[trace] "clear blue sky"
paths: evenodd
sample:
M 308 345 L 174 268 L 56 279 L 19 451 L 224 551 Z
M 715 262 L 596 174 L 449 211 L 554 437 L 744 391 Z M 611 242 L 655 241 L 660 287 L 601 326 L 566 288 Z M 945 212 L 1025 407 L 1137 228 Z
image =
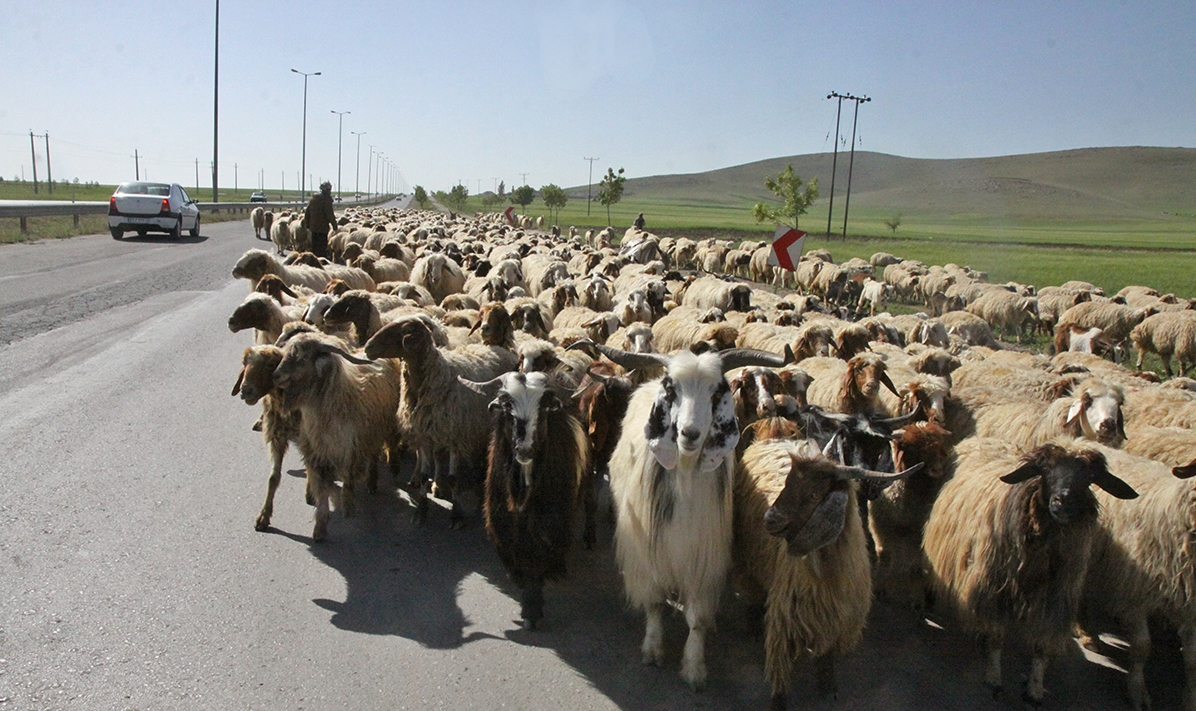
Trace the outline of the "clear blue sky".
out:
M 772 157 L 830 150 L 835 116 L 830 90 L 871 96 L 860 112 L 858 147 L 905 156 L 932 158 L 989 156 L 1113 145 L 1196 146 L 1196 2 L 1020 1 L 635 2 L 631 1 L 353 3 L 349 2 L 222 2 L 220 27 L 220 183 L 251 185 L 263 169 L 267 188 L 294 187 L 300 164 L 303 80 L 289 69 L 323 73 L 309 80 L 307 167 L 317 178 L 337 179 L 337 111 L 352 111 L 344 117 L 343 187 L 355 186 L 356 131 L 362 131 L 362 190 L 370 143 L 395 162 L 408 183 L 444 190 L 461 179 L 473 193 L 501 178 L 510 188 L 526 171 L 529 185 L 580 185 L 587 181 L 588 157 L 598 157 L 594 175 L 622 165 L 630 177 L 703 171 Z M 213 0 L 180 2 L 0 2 L 0 53 L 4 70 L 0 108 L 0 176 L 31 176 L 28 130 L 50 132 L 53 176 L 113 182 L 132 178 L 135 148 L 150 179 L 194 184 L 196 157 L 205 187 L 212 153 Z M 39 177 L 44 177 L 43 144 L 38 140 Z M 842 133 L 851 136 L 847 110 Z

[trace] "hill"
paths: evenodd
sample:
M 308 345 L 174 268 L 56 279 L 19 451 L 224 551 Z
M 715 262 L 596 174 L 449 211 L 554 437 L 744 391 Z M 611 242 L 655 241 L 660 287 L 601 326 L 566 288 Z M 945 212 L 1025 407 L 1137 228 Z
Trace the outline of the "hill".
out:
M 852 173 L 851 208 L 868 213 L 900 212 L 906 215 L 949 217 L 969 216 L 981 220 L 1087 220 L 1111 219 L 1136 221 L 1196 216 L 1196 148 L 1112 147 L 973 159 L 917 159 L 857 150 Z M 701 173 L 628 179 L 624 199 L 631 202 L 741 206 L 772 197 L 763 187 L 763 176 L 779 174 L 789 162 L 806 181 L 817 177 L 822 192 L 817 204 L 823 215 L 830 198 L 832 154 L 822 153 L 769 159 Z M 846 192 L 849 154 L 840 152 L 835 189 L 836 214 L 840 214 Z M 570 191 L 584 193 L 585 185 Z

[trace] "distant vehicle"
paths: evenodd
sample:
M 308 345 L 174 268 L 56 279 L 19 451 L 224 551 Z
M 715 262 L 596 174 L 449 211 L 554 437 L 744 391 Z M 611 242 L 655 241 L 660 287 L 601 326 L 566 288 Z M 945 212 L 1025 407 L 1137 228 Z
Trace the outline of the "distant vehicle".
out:
M 181 185 L 174 183 L 128 182 L 120 185 L 110 199 L 108 221 L 112 238 L 120 240 L 126 231 L 133 231 L 142 237 L 151 232 L 165 233 L 177 241 L 185 228 L 192 237 L 198 237 L 200 232 L 200 212 L 196 201 L 192 200 Z
M 264 203 L 268 201 L 267 198 L 266 193 L 262 191 L 256 191 L 251 194 L 248 201 L 252 203 L 256 202 L 260 202 Z

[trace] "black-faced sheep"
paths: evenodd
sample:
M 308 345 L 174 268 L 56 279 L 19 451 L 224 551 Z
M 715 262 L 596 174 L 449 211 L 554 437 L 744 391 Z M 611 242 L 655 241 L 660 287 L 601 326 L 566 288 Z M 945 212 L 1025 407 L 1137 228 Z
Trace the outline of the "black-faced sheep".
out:
M 1033 703 L 1042 704 L 1047 657 L 1060 653 L 1071 641 L 1094 537 L 1098 534 L 1097 501 L 1089 487 L 1093 484 L 1122 499 L 1138 496 L 1128 484 L 1111 474 L 1104 456 L 1093 448 L 1074 445 L 1044 444 L 1021 458 L 1016 449 L 1004 443 L 975 438 L 957 446 L 958 463 L 954 476 L 941 489 L 925 528 L 924 547 L 941 599 L 953 604 L 960 613 L 964 626 L 982 636 L 988 656 L 985 683 L 997 693 L 1002 688 L 1001 653 L 1006 638 L 1016 632 L 1030 645 L 1033 659 L 1024 695 Z

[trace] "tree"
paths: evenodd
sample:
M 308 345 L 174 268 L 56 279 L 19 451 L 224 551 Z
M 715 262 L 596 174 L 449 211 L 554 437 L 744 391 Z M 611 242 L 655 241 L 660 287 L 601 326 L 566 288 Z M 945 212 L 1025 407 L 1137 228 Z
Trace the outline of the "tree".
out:
M 782 201 L 781 208 L 772 207 L 762 202 L 756 204 L 753 209 L 753 214 L 757 222 L 771 221 L 780 222 L 792 219 L 794 228 L 798 227 L 799 216 L 806 213 L 819 194 L 817 177 L 806 184 L 801 177 L 795 174 L 791 164 L 775 178 L 767 175 L 764 186 L 771 191 Z
M 447 198 L 447 204 L 457 212 L 461 212 L 464 208 L 469 195 L 468 190 L 463 184 L 456 184 L 449 192 Z
M 501 198 L 505 198 L 505 181 L 500 181 L 498 188 L 498 196 Z
M 503 201 L 503 197 L 498 195 L 491 191 L 487 191 L 482 195 L 481 200 L 483 207 L 489 209 L 499 204 Z
M 549 211 L 550 222 L 554 222 L 552 218 L 552 214 L 554 209 L 556 210 L 558 221 L 560 209 L 567 205 L 568 197 L 565 191 L 560 187 L 554 184 L 549 184 L 544 186 L 540 190 L 540 194 Z
M 894 233 L 900 225 L 902 220 L 902 215 L 899 213 L 882 222 Z
M 609 168 L 606 175 L 599 184 L 598 201 L 602 204 L 606 206 L 608 215 L 608 227 L 611 223 L 610 206 L 620 201 L 622 196 L 626 179 L 623 175 L 624 170 L 621 166 L 616 173 L 613 169 Z
M 429 197 L 425 189 L 422 186 L 418 185 L 414 188 L 414 198 L 421 209 L 426 209 L 429 202 Z
M 510 199 L 512 203 L 520 206 L 525 209 L 527 205 L 531 204 L 535 198 L 535 190 L 529 186 L 525 185 L 518 188 L 513 189 L 510 194 Z

